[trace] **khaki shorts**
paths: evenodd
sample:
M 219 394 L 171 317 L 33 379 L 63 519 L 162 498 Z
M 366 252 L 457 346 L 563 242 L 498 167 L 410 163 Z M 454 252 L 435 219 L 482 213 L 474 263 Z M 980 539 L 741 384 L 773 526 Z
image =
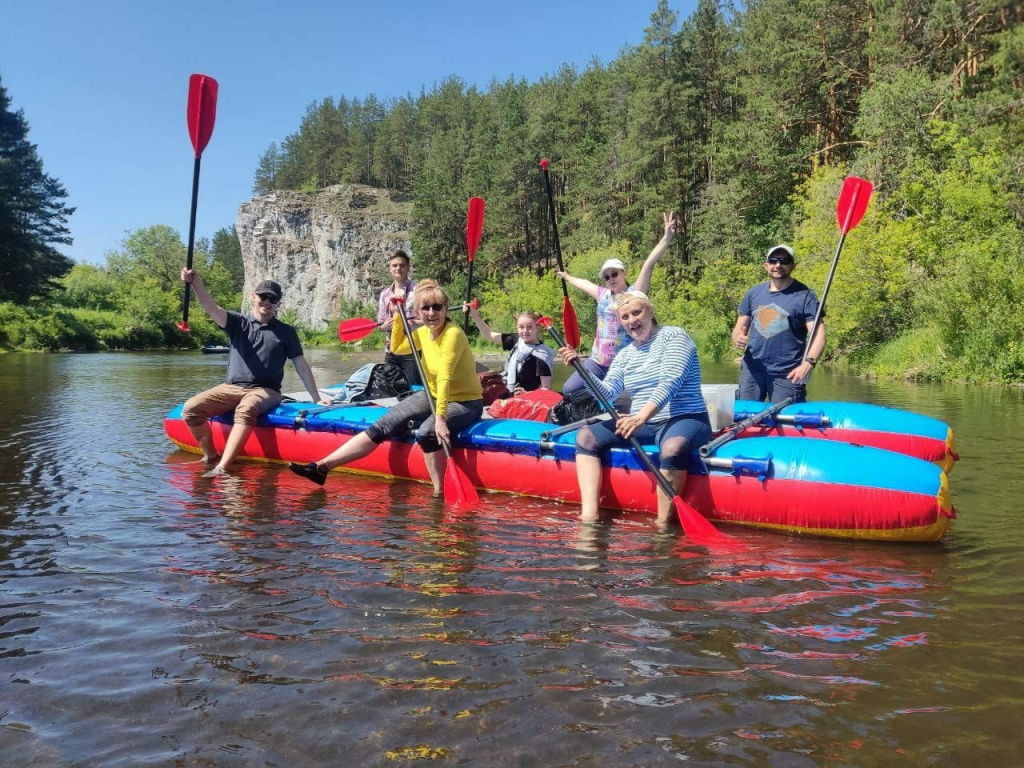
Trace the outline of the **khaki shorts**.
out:
M 249 426 L 254 426 L 258 417 L 272 409 L 282 401 L 282 394 L 278 391 L 261 387 L 251 387 L 229 384 L 221 384 L 190 398 L 183 407 L 182 417 L 186 424 L 193 426 L 201 425 L 209 419 L 234 410 L 234 422 Z

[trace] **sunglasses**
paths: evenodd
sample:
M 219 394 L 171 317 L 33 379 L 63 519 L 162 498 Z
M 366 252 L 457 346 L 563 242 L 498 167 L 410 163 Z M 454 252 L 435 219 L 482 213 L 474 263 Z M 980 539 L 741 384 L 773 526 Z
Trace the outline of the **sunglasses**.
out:
M 445 309 L 445 305 L 442 303 L 433 303 L 431 304 L 424 304 L 419 307 L 419 310 L 422 312 L 430 311 L 435 312 L 441 312 Z
M 611 280 L 617 277 L 621 274 L 621 270 L 610 270 L 605 272 L 603 279 L 607 281 Z
M 785 256 L 777 257 L 774 256 L 767 258 L 766 263 L 773 265 L 792 265 L 794 261 L 793 257 L 789 256 Z
M 261 293 L 263 294 L 256 294 L 261 301 L 273 304 L 277 304 L 280 300 L 279 298 L 271 294 Z

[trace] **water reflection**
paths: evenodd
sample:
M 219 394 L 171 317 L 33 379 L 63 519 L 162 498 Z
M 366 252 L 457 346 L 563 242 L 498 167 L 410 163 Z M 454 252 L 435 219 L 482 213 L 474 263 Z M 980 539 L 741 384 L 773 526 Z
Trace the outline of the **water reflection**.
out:
M 960 520 L 944 545 L 924 546 L 805 540 L 730 528 L 751 550 L 712 557 L 677 532 L 659 533 L 648 516 L 616 515 L 597 525 L 580 524 L 573 506 L 492 493 L 470 514 L 449 509 L 422 484 L 334 473 L 325 489 L 315 488 L 277 466 L 243 462 L 231 476 L 205 480 L 195 457 L 174 451 L 160 432 L 165 411 L 223 372 L 199 355 L 0 357 L 0 394 L 10 405 L 0 417 L 0 670 L 12 691 L 0 707 L 0 746 L 10 765 L 130 764 L 381 765 L 411 759 L 533 765 L 790 765 L 1016 764 L 1024 663 L 1019 644 L 1024 545 L 1017 522 L 1024 485 L 1013 468 L 1013 446 L 1024 420 L 1018 394 L 975 388 L 917 387 L 815 375 L 820 398 L 840 391 L 953 420 L 964 456 L 952 480 Z M 319 378 L 337 380 L 362 360 L 312 351 Z M 94 724 L 118 720 L 119 739 Z

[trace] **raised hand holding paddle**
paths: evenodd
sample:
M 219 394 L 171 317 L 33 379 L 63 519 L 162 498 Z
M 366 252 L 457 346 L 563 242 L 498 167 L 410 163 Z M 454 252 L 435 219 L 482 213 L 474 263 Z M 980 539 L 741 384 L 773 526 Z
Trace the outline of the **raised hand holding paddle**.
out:
M 670 498 L 685 533 L 697 543 L 720 547 L 730 547 L 742 546 L 733 538 L 716 529 L 700 512 L 685 502 L 653 462 L 637 438 L 630 435 L 628 439 L 637 456 L 652 474 L 663 492 Z M 572 358 L 572 365 L 583 378 L 591 392 L 599 402 L 605 412 L 615 421 L 619 420 L 619 415 L 597 384 L 593 376 L 577 358 Z M 553 327 L 550 318 L 544 317 L 538 321 L 547 331 L 559 347 L 566 347 L 565 341 Z
M 480 499 L 471 481 L 453 459 L 447 437 L 438 432 L 437 437 L 446 455 L 446 463 L 443 490 L 445 501 L 457 507 L 471 507 L 479 504 Z M 390 300 L 397 308 L 404 331 L 410 342 L 420 379 L 424 384 L 424 389 L 435 423 L 435 431 L 437 423 L 437 410 L 435 401 L 427 383 L 427 379 L 413 333 L 405 311 L 404 300 L 399 296 Z
M 565 336 L 569 346 L 577 349 L 581 342 L 579 326 L 577 316 L 568 296 L 566 281 L 562 278 L 561 282 L 563 291 L 563 326 L 565 330 Z M 539 164 L 543 172 L 550 213 L 557 264 L 560 272 L 565 272 L 563 263 L 557 226 L 556 215 L 548 168 L 549 164 L 548 160 L 542 159 Z
M 195 231 L 201 156 L 211 137 L 215 123 L 218 86 L 217 80 L 202 74 L 192 74 L 190 78 L 187 112 L 187 121 L 189 133 L 194 152 L 194 165 L 186 269 L 192 270 L 194 251 Z M 191 332 L 188 322 L 190 295 L 190 287 L 187 283 L 184 288 L 183 309 L 183 318 L 177 325 L 178 329 L 184 332 Z
M 466 303 L 470 304 L 472 296 L 473 270 L 474 258 L 481 239 L 485 208 L 485 201 L 479 197 L 472 197 L 469 202 L 467 217 L 466 234 L 469 267 L 467 285 Z M 464 331 L 468 331 L 468 314 L 464 318 Z

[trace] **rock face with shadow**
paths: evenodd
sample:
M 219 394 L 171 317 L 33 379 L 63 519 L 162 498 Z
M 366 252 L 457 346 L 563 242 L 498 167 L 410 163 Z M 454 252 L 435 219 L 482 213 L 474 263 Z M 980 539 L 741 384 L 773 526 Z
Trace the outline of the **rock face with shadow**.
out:
M 240 206 L 236 223 L 244 263 L 243 312 L 249 309 L 248 297 L 262 279 L 275 279 L 282 285 L 286 310 L 300 325 L 321 331 L 338 318 L 342 300 L 364 304 L 376 302 L 379 292 L 392 281 L 388 271 L 388 261 L 394 250 L 401 249 L 411 253 L 408 229 L 413 201 L 409 195 L 361 185 L 334 185 L 315 192 L 278 191 L 249 201 Z

